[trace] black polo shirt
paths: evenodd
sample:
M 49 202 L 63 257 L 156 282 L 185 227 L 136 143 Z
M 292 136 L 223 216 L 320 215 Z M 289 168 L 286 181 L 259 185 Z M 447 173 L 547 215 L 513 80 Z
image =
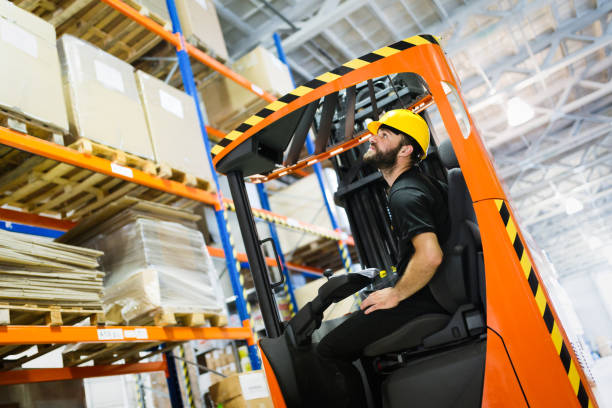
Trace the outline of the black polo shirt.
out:
M 399 255 L 397 271 L 400 276 L 404 273 L 408 263 L 415 251 L 412 240 L 416 235 L 426 232 L 434 232 L 437 236 L 441 248 L 448 237 L 450 229 L 450 223 L 448 209 L 448 198 L 447 185 L 426 175 L 417 167 L 413 167 L 400 175 L 394 182 L 389 191 L 388 199 L 392 217 L 392 224 L 394 232 L 398 241 Z

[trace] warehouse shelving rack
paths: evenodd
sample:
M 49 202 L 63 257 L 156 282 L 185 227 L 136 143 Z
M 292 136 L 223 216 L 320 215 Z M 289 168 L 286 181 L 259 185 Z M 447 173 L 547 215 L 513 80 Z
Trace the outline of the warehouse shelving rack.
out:
M 218 249 L 209 249 L 212 255 L 225 257 L 236 297 L 243 326 L 235 328 L 144 327 L 50 326 L 0 326 L 0 345 L 31 344 L 54 344 L 145 341 L 164 342 L 178 342 L 199 339 L 242 339 L 247 341 L 253 368 L 260 367 L 256 346 L 256 338 L 253 334 L 239 274 L 240 262 L 246 262 L 246 256 L 235 251 L 227 224 L 226 208 L 232 209 L 234 203 L 222 197 L 217 176 L 211 163 L 212 172 L 218 193 L 212 193 L 173 181 L 162 179 L 132 168 L 117 165 L 105 159 L 81 153 L 4 127 L 0 127 L 0 144 L 85 169 L 200 202 L 214 207 L 223 243 L 223 253 Z M 189 56 L 215 70 L 269 102 L 273 102 L 275 98 L 202 51 L 185 41 L 173 0 L 166 0 L 173 25 L 172 33 L 119 0 L 100 0 L 107 4 L 175 46 L 186 92 L 194 97 L 206 149 L 209 155 L 208 133 L 217 138 L 224 136 L 221 132 L 205 125 L 197 94 L 189 60 Z M 161 362 L 124 364 L 120 365 L 23 370 L 0 373 L 0 385 L 111 375 L 164 370 L 168 373 L 168 366 L 175 362 L 165 360 Z M 338 241 L 341 246 L 352 243 L 352 238 L 339 230 L 318 168 L 317 174 L 334 230 L 330 231 L 304 223 L 270 212 L 265 189 L 258 190 L 264 210 L 253 209 L 255 215 L 269 223 L 273 237 L 278 245 L 274 223 L 321 235 Z M 0 219 L 37 227 L 63 231 L 70 229 L 75 223 L 24 212 L 0 209 Z M 287 263 L 282 259 L 286 267 L 313 276 L 320 276 L 320 270 Z M 131 339 L 124 333 L 146 333 L 147 339 Z M 275 259 L 267 259 L 268 265 L 278 265 Z M 288 289 L 294 305 L 295 300 L 289 283 Z M 341 251 L 346 266 L 346 252 Z M 284 56 L 279 48 L 279 55 L 284 61 Z M 121 340 L 111 336 L 122 336 Z

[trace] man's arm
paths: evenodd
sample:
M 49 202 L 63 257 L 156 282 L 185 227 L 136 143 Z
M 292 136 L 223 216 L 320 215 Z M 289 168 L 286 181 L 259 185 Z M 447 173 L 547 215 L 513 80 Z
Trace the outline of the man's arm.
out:
M 425 286 L 431 279 L 440 263 L 442 262 L 443 254 L 436 235 L 432 232 L 427 232 L 416 235 L 412 240 L 415 252 L 409 262 L 403 275 L 394 287 L 390 288 L 385 288 L 372 293 L 362 302 L 361 308 L 366 315 L 376 310 L 393 308 L 401 301 L 409 297 Z

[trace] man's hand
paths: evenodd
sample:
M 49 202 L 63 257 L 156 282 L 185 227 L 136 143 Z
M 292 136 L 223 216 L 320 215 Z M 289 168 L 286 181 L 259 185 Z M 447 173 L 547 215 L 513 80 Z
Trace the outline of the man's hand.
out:
M 361 310 L 363 310 L 364 314 L 368 314 L 376 310 L 386 309 L 390 309 L 396 307 L 401 300 L 398 291 L 394 288 L 386 288 L 379 290 L 372 293 L 362 302 L 361 306 Z

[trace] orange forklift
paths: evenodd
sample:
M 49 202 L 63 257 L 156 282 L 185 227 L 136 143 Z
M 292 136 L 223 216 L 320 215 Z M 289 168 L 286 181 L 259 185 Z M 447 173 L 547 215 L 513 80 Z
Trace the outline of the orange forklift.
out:
M 371 407 L 597 407 L 593 392 L 548 295 L 489 156 L 469 114 L 460 91 L 459 82 L 436 37 L 420 34 L 355 59 L 302 85 L 249 118 L 211 150 L 217 171 L 227 175 L 259 300 L 267 335 L 259 344 L 275 407 L 341 407 L 347 390 L 325 368 L 314 352 L 317 341 L 342 320 L 322 322 L 324 310 L 333 303 L 354 295 L 362 300 L 369 292 L 394 283 L 398 248 L 390 227 L 384 183 L 379 173 L 361 162 L 371 136 L 366 125 L 386 111 L 399 108 L 409 109 L 425 118 L 432 130 L 430 149 L 420 166 L 428 175 L 448 183 L 451 233 L 444 247 L 444 259 L 430 283 L 433 295 L 448 313 L 426 314 L 410 321 L 391 334 L 367 346 L 360 361 L 364 388 L 382 398 L 368 401 Z M 282 281 L 272 282 L 262 251 L 263 241 L 258 238 L 244 182 L 260 183 L 280 177 L 328 159 L 338 174 L 339 187 L 334 199 L 347 213 L 361 264 L 366 270 L 334 275 L 319 289 L 317 297 L 300 309 L 289 322 L 281 323 L 273 294 Z M 311 130 L 315 136 L 315 153 L 300 159 L 299 154 Z

